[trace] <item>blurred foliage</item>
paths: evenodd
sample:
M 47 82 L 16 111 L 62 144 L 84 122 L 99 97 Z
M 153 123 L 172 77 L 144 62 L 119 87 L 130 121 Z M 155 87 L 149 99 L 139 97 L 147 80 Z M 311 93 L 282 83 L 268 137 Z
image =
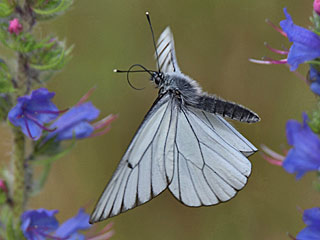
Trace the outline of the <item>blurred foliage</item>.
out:
M 45 20 L 50 19 L 65 12 L 73 4 L 73 0 L 49 0 L 51 1 L 45 0 L 37 0 L 32 8 L 35 13 L 38 20 Z
M 311 129 L 316 133 L 320 134 L 320 103 L 318 103 L 316 107 L 309 115 L 309 119 L 310 119 L 308 123 Z
M 11 1 L 7 0 L 1 0 L 0 3 L 0 16 L 1 18 L 6 17 L 7 17 L 12 14 L 13 10 L 13 3 L 12 5 Z
M 14 90 L 13 86 L 12 85 L 12 77 L 9 70 L 7 65 L 4 61 L 0 59 L 0 94 L 13 92 Z

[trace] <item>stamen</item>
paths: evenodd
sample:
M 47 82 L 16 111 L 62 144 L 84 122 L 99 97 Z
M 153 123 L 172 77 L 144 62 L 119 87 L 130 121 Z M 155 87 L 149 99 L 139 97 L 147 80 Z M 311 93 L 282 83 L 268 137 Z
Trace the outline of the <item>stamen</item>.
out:
M 58 111 L 52 111 L 46 110 L 42 110 L 36 111 L 38 110 L 33 111 L 36 113 L 45 114 L 60 114 L 65 112 L 69 110 L 69 108 L 66 108 L 66 109 Z
M 66 240 L 69 238 L 67 237 L 63 238 L 57 237 L 47 234 L 44 233 L 40 231 L 38 231 L 33 228 L 32 229 L 33 231 L 37 233 L 37 234 L 49 239 L 58 240 Z
M 103 130 L 98 132 L 93 133 L 88 137 L 94 137 L 101 136 L 107 133 L 111 128 L 110 124 L 116 119 L 118 118 L 118 115 L 112 115 L 112 114 L 97 122 L 92 125 L 94 129 L 94 130 L 98 130 L 104 128 Z
M 265 145 L 261 145 L 262 150 L 267 154 L 276 159 L 283 161 L 285 158 L 285 157 L 277 153 Z
M 94 137 L 101 136 L 107 133 L 108 133 L 111 128 L 109 125 L 108 127 L 107 127 L 103 130 L 99 132 L 93 133 L 88 137 Z
M 288 237 L 293 240 L 298 240 L 296 238 L 289 233 L 287 233 Z
M 267 60 L 261 60 L 253 59 L 249 59 L 250 62 L 260 64 L 264 64 L 268 65 L 275 64 L 285 64 L 287 63 L 287 59 L 275 60 L 271 59 Z
M 278 166 L 282 166 L 283 162 L 283 161 L 275 159 L 274 159 L 270 157 L 269 156 L 262 153 L 261 152 L 262 157 L 271 164 L 274 165 Z
M 92 87 L 78 102 L 76 105 L 77 106 L 78 106 L 88 100 L 88 99 L 93 93 L 96 89 L 96 87 Z
M 297 71 L 293 71 L 294 74 L 299 78 L 309 85 L 311 84 L 306 77 Z M 290 70 L 290 65 L 286 64 L 286 65 Z
M 32 121 L 38 126 L 42 129 L 48 131 L 48 132 L 52 132 L 56 130 L 56 128 L 52 129 L 50 129 L 44 126 L 40 123 L 32 116 L 29 114 L 27 113 L 25 114 L 26 118 L 27 118 Z
M 266 146 L 265 145 L 261 145 L 262 150 L 267 154 L 261 153 L 261 154 L 264 159 L 273 165 L 282 166 L 283 162 L 285 158 L 285 157 L 275 152 Z
M 118 115 L 111 115 L 113 114 L 110 115 L 105 118 L 104 118 L 97 122 L 92 125 L 94 128 L 94 130 L 97 130 L 102 128 L 106 126 L 111 124 L 112 122 L 118 118 Z
M 287 34 L 280 28 L 273 23 L 268 19 L 265 20 L 267 24 L 268 24 L 272 27 L 278 32 L 285 37 L 287 37 Z
M 277 53 L 278 54 L 284 55 L 288 55 L 289 52 L 288 51 L 280 50 L 272 48 L 269 44 L 265 42 L 264 44 L 267 48 L 273 52 Z
M 23 118 L 27 129 L 28 134 L 31 139 L 35 139 L 36 138 L 32 136 L 31 133 L 29 126 L 29 125 L 26 118 Z

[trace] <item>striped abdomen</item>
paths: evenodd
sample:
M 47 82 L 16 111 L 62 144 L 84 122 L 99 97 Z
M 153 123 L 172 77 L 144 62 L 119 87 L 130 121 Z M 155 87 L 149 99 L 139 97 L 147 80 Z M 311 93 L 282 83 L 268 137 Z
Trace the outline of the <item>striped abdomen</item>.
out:
M 228 118 L 243 122 L 252 123 L 260 121 L 260 117 L 255 113 L 249 109 L 236 103 L 227 101 L 225 100 L 210 96 L 204 96 L 206 95 L 199 97 L 198 101 L 195 106 L 195 107 L 211 113 L 222 115 L 224 117 L 228 117 Z

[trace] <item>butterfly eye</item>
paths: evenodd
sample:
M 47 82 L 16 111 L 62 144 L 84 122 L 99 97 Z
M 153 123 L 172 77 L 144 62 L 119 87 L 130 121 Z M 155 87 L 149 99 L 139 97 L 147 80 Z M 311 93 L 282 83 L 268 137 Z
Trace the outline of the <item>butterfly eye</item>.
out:
M 163 74 L 160 72 L 161 73 L 157 72 L 152 76 L 152 79 L 156 85 L 158 85 L 162 82 L 163 78 Z
M 157 76 L 154 80 L 155 84 L 158 85 L 159 85 L 160 81 L 160 78 L 158 77 Z

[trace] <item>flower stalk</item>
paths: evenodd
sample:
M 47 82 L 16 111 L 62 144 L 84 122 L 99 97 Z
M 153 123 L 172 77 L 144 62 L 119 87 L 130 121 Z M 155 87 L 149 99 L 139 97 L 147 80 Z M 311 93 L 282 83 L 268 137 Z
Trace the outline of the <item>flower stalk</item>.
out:
M 27 182 L 26 174 L 32 170 L 28 169 L 28 165 L 25 161 L 25 144 L 26 142 L 24 134 L 19 129 L 12 125 L 13 141 L 13 148 L 11 162 L 13 178 L 12 184 L 13 216 L 13 229 L 17 232 L 21 232 L 20 226 L 21 222 L 20 218 L 25 209 L 26 204 L 28 199 L 27 192 L 27 186 L 31 184 Z M 30 90 L 29 78 L 28 69 L 28 63 L 29 59 L 27 55 L 17 50 L 17 71 L 15 81 L 15 93 L 14 99 L 24 94 Z M 31 31 L 33 23 L 32 16 L 29 10 L 28 2 L 24 0 L 18 1 L 18 5 L 16 7 L 17 11 L 21 17 L 21 24 L 23 28 Z
M 13 204 L 13 214 L 14 228 L 16 231 L 20 230 L 20 217 L 24 210 L 24 207 L 26 203 L 27 199 L 26 189 L 25 174 L 26 169 L 25 168 L 26 165 L 24 161 L 25 153 L 25 139 L 24 135 L 20 130 L 15 127 L 14 126 L 12 130 L 13 134 L 13 150 L 11 162 L 12 166 L 13 178 L 12 194 Z

